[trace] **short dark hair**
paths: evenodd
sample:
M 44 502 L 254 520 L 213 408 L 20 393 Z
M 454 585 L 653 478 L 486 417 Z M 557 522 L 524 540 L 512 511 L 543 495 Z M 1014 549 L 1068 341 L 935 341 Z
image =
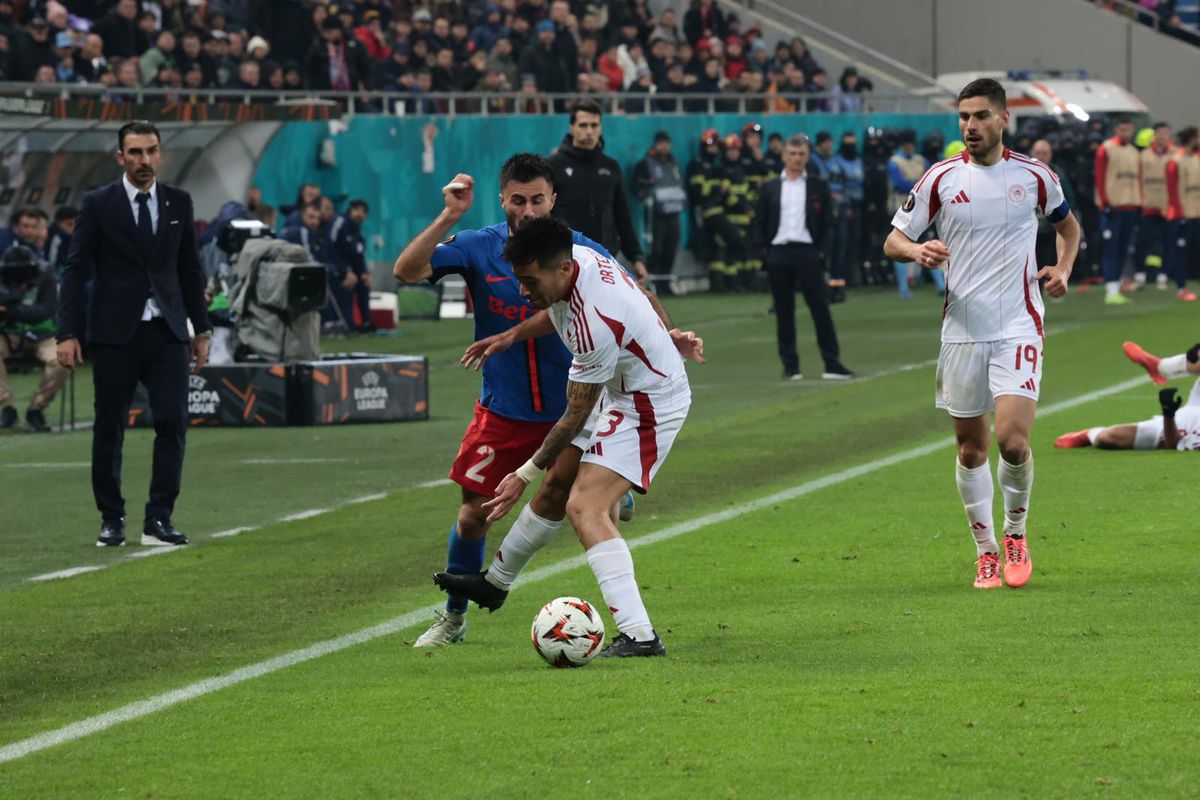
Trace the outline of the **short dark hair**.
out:
M 576 123 L 577 114 L 581 112 L 602 116 L 603 114 L 601 107 L 595 102 L 590 100 L 585 100 L 578 103 L 571 111 L 569 120 L 570 124 Z
M 571 253 L 573 241 L 572 231 L 564 222 L 551 215 L 526 221 L 509 238 L 502 256 L 513 268 L 536 262 L 540 269 L 545 269 L 553 266 Z
M 299 209 L 302 213 L 305 210 L 311 209 L 319 213 L 320 213 L 321 206 L 320 202 L 321 198 L 318 198 L 304 205 Z
M 127 123 L 120 128 L 118 132 L 118 149 L 123 152 L 124 141 L 127 136 L 132 135 L 154 135 L 161 144 L 161 136 L 159 131 L 153 123 L 145 120 L 134 120 Z
M 528 183 L 543 177 L 549 184 L 552 190 L 554 186 L 554 176 L 553 169 L 546 158 L 536 153 L 524 152 L 515 154 L 505 161 L 500 172 L 500 186 L 502 190 L 510 182 Z
M 369 205 L 364 199 L 353 199 L 348 203 L 347 210 L 348 212 L 360 207 L 365 213 L 369 213 Z
M 1133 119 L 1128 116 L 1121 116 L 1116 119 L 1114 123 L 1114 127 L 1118 125 L 1127 124 L 1133 125 Z
M 49 218 L 46 212 L 42 209 L 36 206 L 27 206 L 17 210 L 13 216 L 13 221 L 17 222 L 26 217 L 32 217 L 44 220 L 48 220 Z
M 78 211 L 74 206 L 65 205 L 58 208 L 54 215 L 54 219 L 56 222 L 65 220 L 76 219 L 78 216 Z
M 1001 109 L 1007 109 L 1007 102 L 1006 93 L 1002 85 L 993 78 L 981 78 L 969 82 L 960 92 L 957 97 L 957 102 L 961 103 L 965 99 L 976 97 L 985 97 L 989 103 Z
M 1188 126 L 1178 132 L 1178 139 L 1181 146 L 1190 146 L 1200 134 L 1200 130 L 1195 126 Z
M 826 142 L 832 142 L 832 135 L 827 131 L 819 131 L 816 135 L 815 142 L 818 147 Z
M 1153 124 L 1153 131 L 1157 131 L 1164 128 L 1169 128 L 1170 124 L 1164 121 L 1160 121 Z

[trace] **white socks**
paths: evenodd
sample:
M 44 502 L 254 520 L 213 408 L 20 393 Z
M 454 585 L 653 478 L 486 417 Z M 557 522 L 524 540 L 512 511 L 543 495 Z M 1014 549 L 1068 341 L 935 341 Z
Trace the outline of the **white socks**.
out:
M 1034 468 L 1032 452 L 1022 465 L 1012 465 L 1001 456 L 997 469 L 997 480 L 1002 492 L 1006 516 L 1005 529 L 1006 535 L 1024 536 L 1030 496 L 1034 477 Z
M 1089 443 L 1093 446 L 1096 446 L 1098 437 L 1108 428 L 1102 426 L 1100 427 L 1094 427 L 1087 430 L 1087 435 Z
M 542 518 L 532 511 L 530 505 L 526 504 L 515 523 L 502 541 L 497 553 L 484 578 L 499 588 L 507 591 L 536 552 L 552 540 L 563 524 L 562 520 L 552 521 Z
M 586 551 L 587 559 L 602 592 L 605 602 L 613 616 L 619 631 L 638 641 L 650 641 L 655 637 L 634 576 L 633 560 L 626 542 L 621 537 L 600 542 Z
M 1106 296 L 1111 296 L 1119 294 L 1119 289 L 1120 283 L 1116 281 L 1110 281 L 1105 283 L 1106 289 Z
M 994 488 L 988 462 L 986 461 L 977 468 L 968 468 L 956 462 L 956 481 L 977 547 L 978 554 L 990 553 L 999 554 L 999 547 L 995 537 L 993 518 Z
M 1162 358 L 1158 366 L 1158 370 L 1160 374 L 1167 378 L 1175 378 L 1187 375 L 1187 359 L 1186 354 L 1179 354 L 1173 356 Z

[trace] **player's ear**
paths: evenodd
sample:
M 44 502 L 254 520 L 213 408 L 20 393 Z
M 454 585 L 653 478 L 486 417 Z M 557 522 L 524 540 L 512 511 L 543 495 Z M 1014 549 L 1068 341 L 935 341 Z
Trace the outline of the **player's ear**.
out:
M 550 211 L 554 208 L 556 201 L 558 195 L 554 192 L 550 193 L 549 205 Z

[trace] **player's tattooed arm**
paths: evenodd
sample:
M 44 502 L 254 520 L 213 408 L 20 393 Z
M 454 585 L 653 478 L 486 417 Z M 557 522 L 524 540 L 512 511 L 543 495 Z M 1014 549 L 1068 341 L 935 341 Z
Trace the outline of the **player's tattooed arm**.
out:
M 545 470 L 582 430 L 603 390 L 603 384 L 580 383 L 568 380 L 566 393 L 567 397 L 567 407 L 562 416 L 547 435 L 541 446 L 531 459 L 538 468 Z

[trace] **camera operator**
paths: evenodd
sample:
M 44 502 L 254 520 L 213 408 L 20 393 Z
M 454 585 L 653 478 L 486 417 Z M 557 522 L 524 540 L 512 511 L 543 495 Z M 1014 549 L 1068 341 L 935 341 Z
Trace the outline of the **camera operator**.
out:
M 19 244 L 12 246 L 0 262 L 0 427 L 10 428 L 17 422 L 17 411 L 12 405 L 13 396 L 8 381 L 4 362 L 15 356 L 33 356 L 44 365 L 44 374 L 31 400 L 24 419 L 35 432 L 50 431 L 43 412 L 67 380 L 68 370 L 58 364 L 55 337 L 55 317 L 57 309 L 57 282 L 53 270 L 45 267 L 30 249 Z

